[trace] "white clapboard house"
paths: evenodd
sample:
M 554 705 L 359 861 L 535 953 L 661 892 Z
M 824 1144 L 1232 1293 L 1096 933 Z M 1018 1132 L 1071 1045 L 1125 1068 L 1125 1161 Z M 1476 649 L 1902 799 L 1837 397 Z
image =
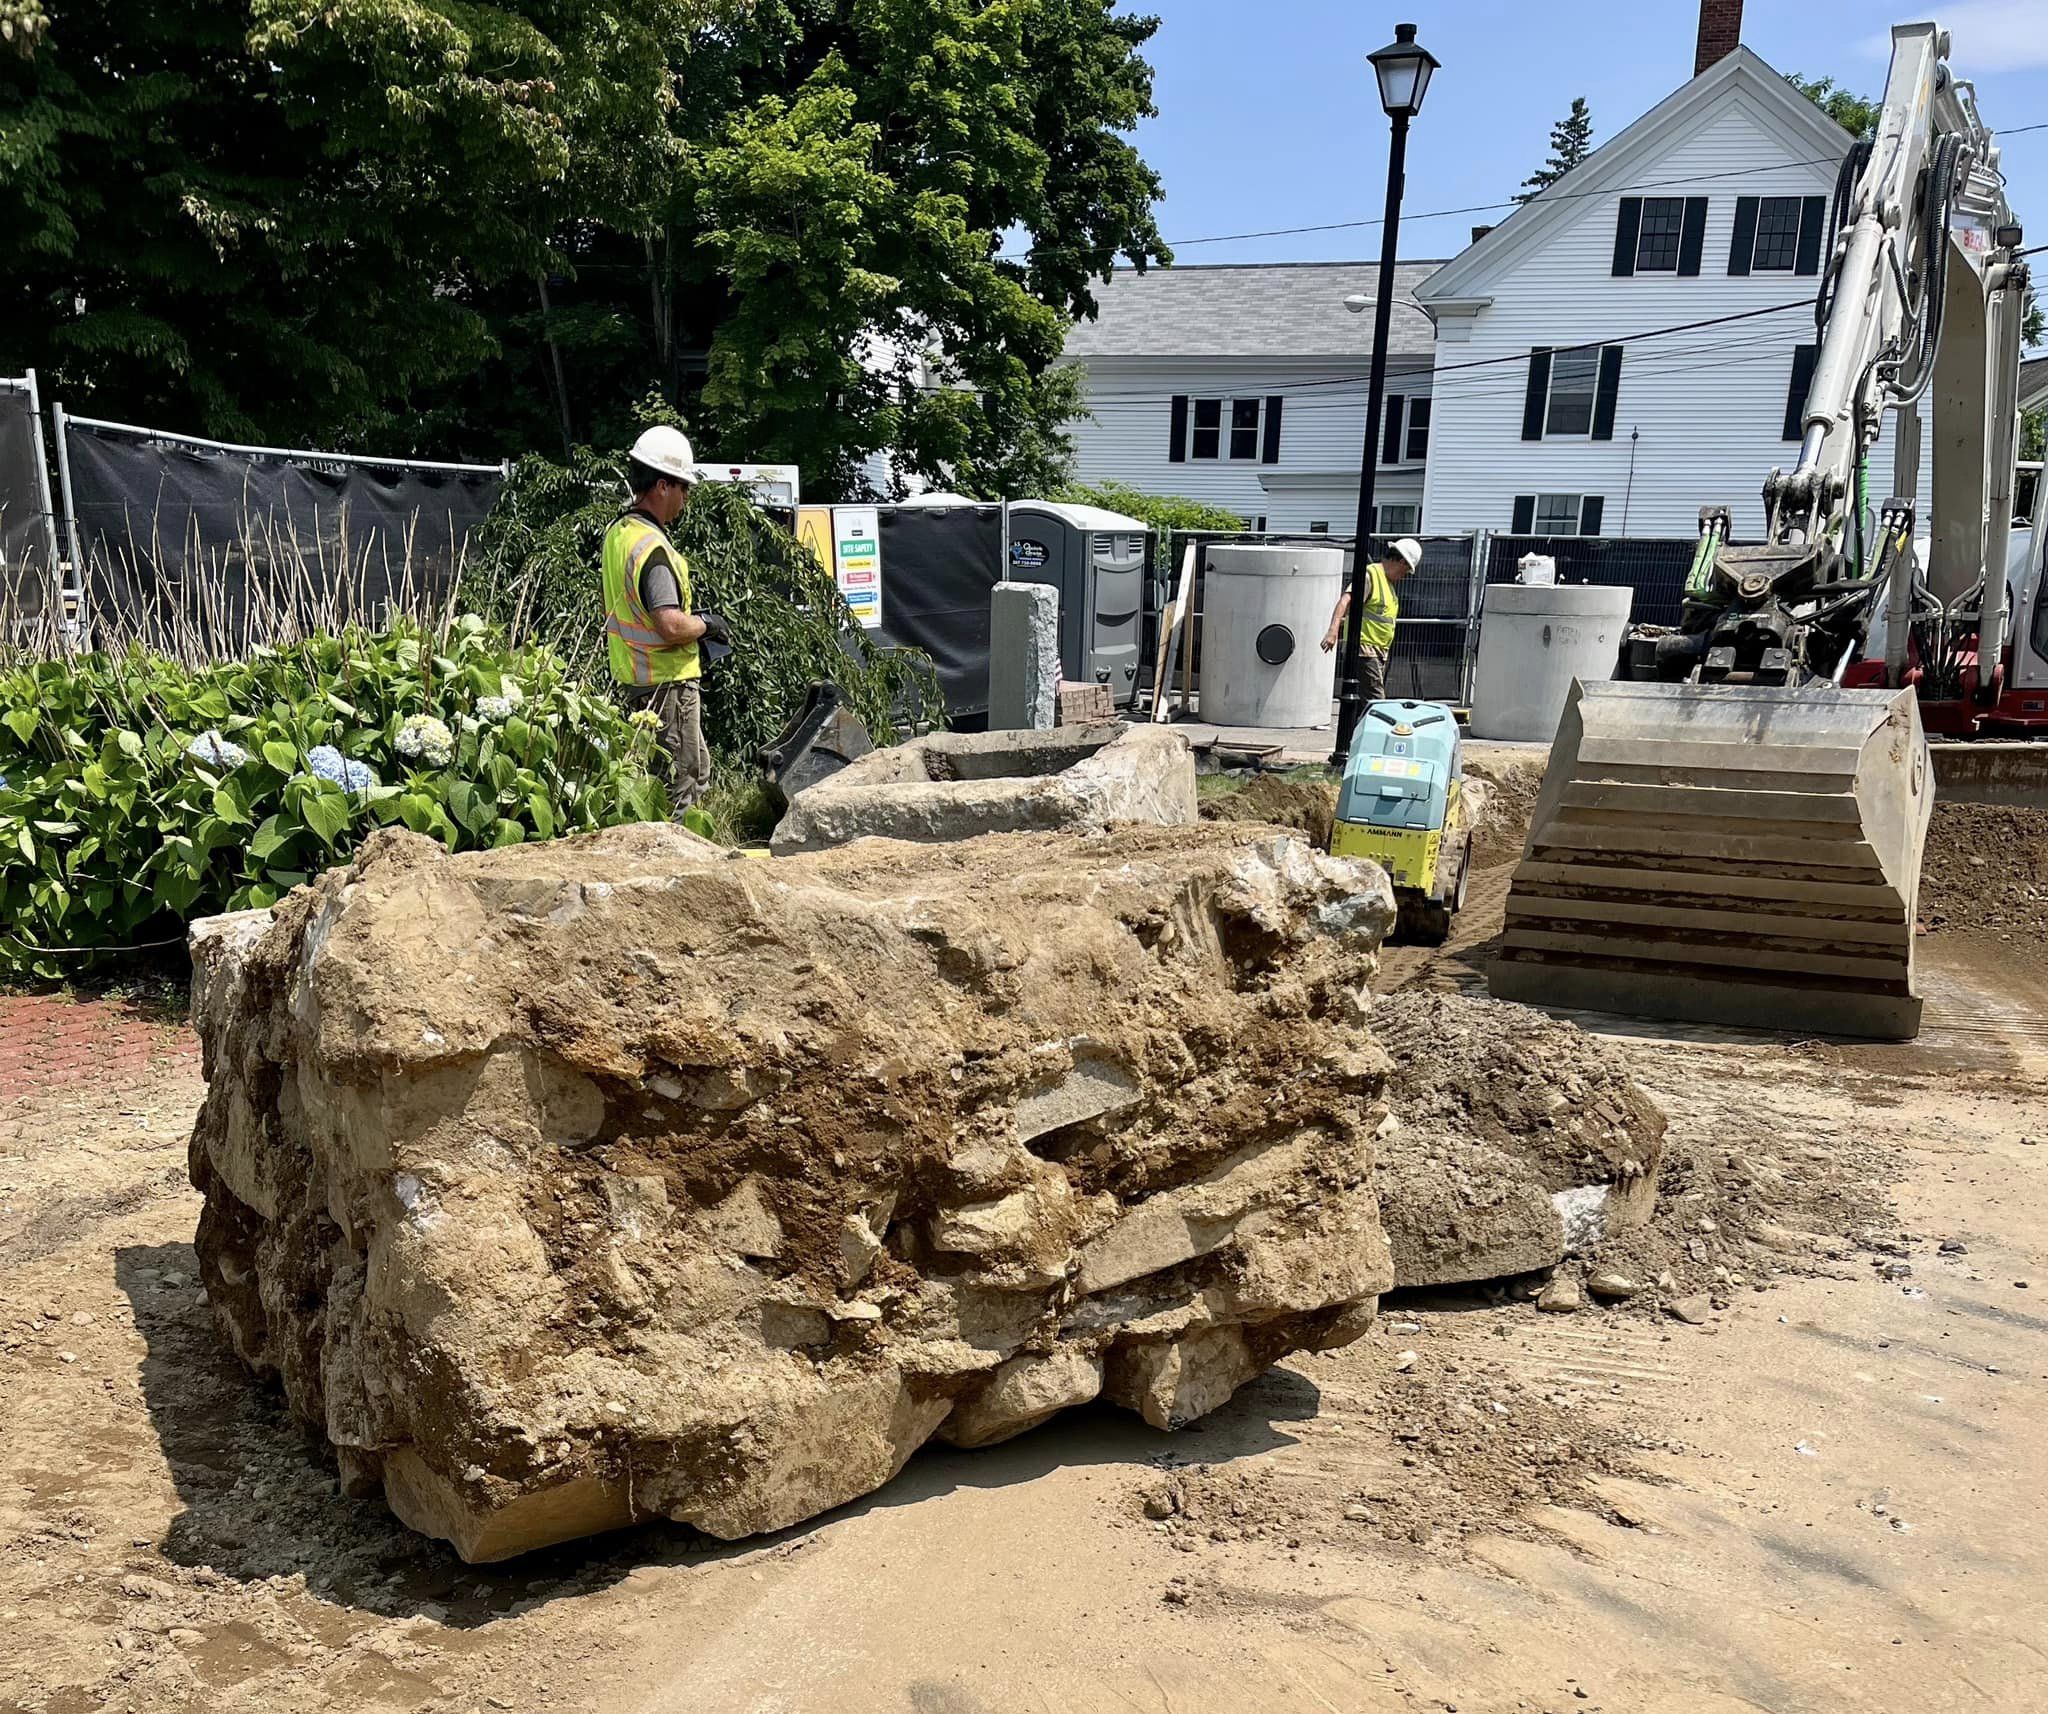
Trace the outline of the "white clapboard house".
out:
M 1741 7 L 1707 0 L 1694 77 L 1424 281 L 1416 295 L 1437 322 L 1433 429 L 1422 507 L 1431 532 L 1636 536 L 1693 535 L 1702 504 L 1730 504 L 1738 538 L 1763 530 L 1762 483 L 1771 468 L 1794 458 L 1816 349 L 1813 307 L 1838 171 L 1852 139 L 1774 69 L 1736 41 Z M 1892 482 L 1888 440 L 1871 459 L 1871 489 L 1880 500 Z
M 1376 264 L 1283 263 L 1120 269 L 1095 289 L 1100 313 L 1070 330 L 1064 357 L 1084 369 L 1087 416 L 1074 426 L 1077 480 L 1123 482 L 1149 494 L 1186 496 L 1228 508 L 1262 531 L 1350 534 L 1356 521 L 1373 314 L 1347 307 L 1347 299 L 1370 305 L 1378 287 Z M 1388 407 L 1380 440 L 1376 528 L 1389 534 L 1421 528 L 1425 468 L 1432 453 L 1431 323 L 1414 301 L 1414 288 L 1440 264 L 1419 262 L 1399 265 L 1388 358 Z

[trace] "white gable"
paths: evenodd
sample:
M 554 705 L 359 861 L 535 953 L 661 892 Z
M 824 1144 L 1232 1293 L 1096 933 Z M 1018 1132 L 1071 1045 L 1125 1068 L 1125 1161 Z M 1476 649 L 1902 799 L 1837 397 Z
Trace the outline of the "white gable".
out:
M 1509 530 L 1518 495 L 1599 495 L 1601 534 L 1692 535 L 1702 504 L 1730 503 L 1739 535 L 1752 538 L 1762 530 L 1761 485 L 1772 466 L 1797 454 L 1782 432 L 1796 349 L 1815 340 L 1811 307 L 1819 279 L 1789 271 L 1730 273 L 1731 247 L 1741 197 L 1828 196 L 1851 138 L 1754 54 L 1741 49 L 1658 104 L 1566 178 L 1424 282 L 1416 296 L 1438 319 L 1433 433 L 1423 506 L 1430 531 Z M 1522 435 L 1532 349 L 1590 344 L 1622 347 L 1612 438 Z M 1617 225 L 1624 197 L 1692 199 L 1706 203 L 1699 273 L 1614 272 Z M 1872 488 L 1887 489 L 1889 469 L 1872 468 Z
M 1695 167 L 1695 133 L 1740 111 L 1763 154 L 1776 161 L 1814 161 L 1823 164 L 1829 184 L 1852 139 L 1750 49 L 1741 48 L 1695 78 L 1597 149 L 1580 167 L 1508 217 L 1418 287 L 1416 297 L 1426 304 L 1486 295 L 1517 260 L 1551 242 L 1560 226 L 1584 220 L 1587 209 L 1624 194 L 1710 195 L 1717 179 L 1697 176 L 1716 169 Z M 1738 171 L 1754 162 L 1754 151 L 1736 165 Z

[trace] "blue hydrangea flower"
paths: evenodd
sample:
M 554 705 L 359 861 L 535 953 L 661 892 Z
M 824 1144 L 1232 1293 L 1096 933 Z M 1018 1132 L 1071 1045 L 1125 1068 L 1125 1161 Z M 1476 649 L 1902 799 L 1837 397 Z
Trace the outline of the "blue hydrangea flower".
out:
M 454 737 L 445 723 L 430 715 L 421 714 L 409 717 L 403 724 L 396 738 L 395 747 L 401 756 L 424 761 L 433 766 L 446 766 L 454 757 Z
M 193 739 L 185 750 L 188 757 L 207 766 L 230 771 L 241 766 L 248 759 L 246 750 L 226 738 L 216 729 L 209 729 Z
M 308 770 L 313 777 L 340 784 L 346 792 L 353 794 L 365 792 L 379 784 L 378 776 L 367 764 L 346 758 L 332 745 L 313 746 L 307 753 Z

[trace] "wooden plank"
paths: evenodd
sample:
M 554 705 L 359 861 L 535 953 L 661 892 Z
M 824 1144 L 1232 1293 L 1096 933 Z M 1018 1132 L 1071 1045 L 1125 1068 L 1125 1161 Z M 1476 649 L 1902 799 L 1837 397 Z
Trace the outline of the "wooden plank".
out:
M 1167 698 L 1171 680 L 1171 664 L 1174 645 L 1179 636 L 1191 585 L 1196 551 L 1195 543 L 1190 542 L 1185 549 L 1172 598 L 1163 617 L 1154 673 L 1154 699 L 1151 718 L 1153 723 L 1167 723 Z

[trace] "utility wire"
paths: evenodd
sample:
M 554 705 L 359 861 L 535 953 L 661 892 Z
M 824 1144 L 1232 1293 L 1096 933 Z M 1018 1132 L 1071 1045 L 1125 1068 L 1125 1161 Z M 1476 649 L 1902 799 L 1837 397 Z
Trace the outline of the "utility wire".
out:
M 1550 347 L 1550 355 L 1583 350 L 1596 350 L 1608 345 L 1631 345 L 1682 333 L 1796 311 L 1810 311 L 1812 299 L 1801 300 L 1625 334 Z M 1297 397 L 1312 390 L 1338 386 L 1354 386 L 1370 378 L 1363 373 L 1324 378 L 1259 389 L 1262 396 Z M 1529 361 L 1530 352 L 1522 351 L 1415 371 L 1438 376 Z M 1128 402 L 1169 403 L 1175 395 L 1146 395 L 1121 394 L 1113 396 Z M 955 392 L 960 389 L 927 385 L 918 390 L 935 394 Z
M 1760 177 L 1789 168 L 1811 165 L 1837 165 L 1839 155 L 1776 163 L 1769 167 L 1752 167 L 1575 192 L 1546 192 L 1534 200 L 1552 202 L 1600 197 L 1736 178 Z M 1262 238 L 1370 228 L 1384 224 L 1384 217 L 1368 218 L 1164 241 L 1168 247 L 1175 250 L 1197 246 Z M 1400 219 L 1407 222 L 1529 206 L 1510 200 L 1402 213 Z M 2048 121 L 1993 131 L 1993 140 L 2048 129 Z M 1027 260 L 1031 251 L 999 253 L 996 260 Z

